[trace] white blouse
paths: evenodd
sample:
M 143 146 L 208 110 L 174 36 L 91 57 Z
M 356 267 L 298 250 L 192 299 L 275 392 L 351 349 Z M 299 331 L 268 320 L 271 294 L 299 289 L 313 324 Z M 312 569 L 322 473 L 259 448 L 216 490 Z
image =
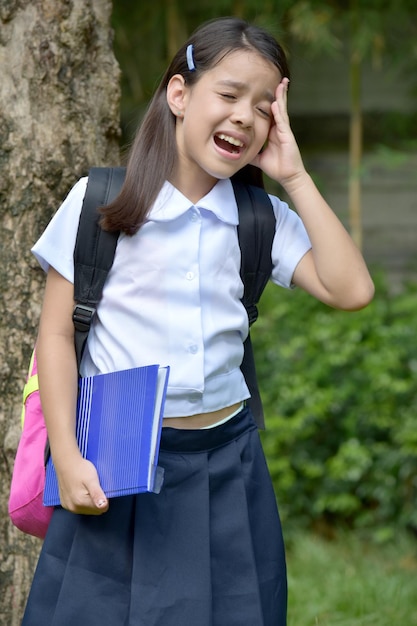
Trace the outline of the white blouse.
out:
M 240 253 L 237 235 L 238 211 L 231 181 L 220 180 L 210 192 L 195 205 L 170 184 L 165 183 L 143 227 L 133 236 L 120 235 L 114 262 L 108 277 L 89 337 L 81 369 L 84 376 L 157 363 L 171 367 L 164 417 L 184 416 L 217 410 L 248 398 L 249 393 L 240 369 L 243 353 L 243 342 L 249 332 L 246 312 L 240 301 L 243 293 L 243 285 L 239 275 Z M 81 208 L 88 178 L 82 178 L 73 188 L 32 250 L 45 272 L 50 265 L 71 283 L 74 275 L 73 253 Z M 272 252 L 273 270 L 271 278 L 278 285 L 289 288 L 296 265 L 312 245 L 298 215 L 276 197 L 271 196 L 276 220 L 276 230 Z

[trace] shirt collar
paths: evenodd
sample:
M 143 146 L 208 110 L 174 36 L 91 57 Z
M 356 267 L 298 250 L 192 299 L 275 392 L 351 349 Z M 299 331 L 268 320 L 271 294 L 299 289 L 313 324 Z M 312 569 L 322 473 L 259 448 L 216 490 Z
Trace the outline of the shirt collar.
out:
M 234 225 L 238 225 L 238 210 L 232 184 L 229 178 L 217 182 L 207 195 L 194 204 L 187 198 L 169 182 L 165 182 L 148 216 L 148 221 L 169 221 L 175 219 L 194 207 L 212 212 L 220 220 L 226 223 Z

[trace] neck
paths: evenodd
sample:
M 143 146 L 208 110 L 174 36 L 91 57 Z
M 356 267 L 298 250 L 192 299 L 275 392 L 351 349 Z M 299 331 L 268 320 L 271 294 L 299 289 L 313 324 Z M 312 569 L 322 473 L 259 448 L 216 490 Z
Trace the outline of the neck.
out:
M 177 169 L 170 178 L 169 182 L 194 204 L 198 202 L 202 198 L 209 193 L 218 181 L 219 180 L 207 174 L 199 173 L 199 175 L 195 175 L 191 172 L 181 172 L 179 168 Z

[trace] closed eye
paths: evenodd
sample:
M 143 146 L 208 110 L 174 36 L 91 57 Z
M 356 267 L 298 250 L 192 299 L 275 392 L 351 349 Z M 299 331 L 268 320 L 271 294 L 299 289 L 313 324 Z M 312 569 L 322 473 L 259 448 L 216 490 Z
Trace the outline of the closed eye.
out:
M 234 94 L 228 93 L 220 93 L 221 97 L 226 98 L 224 99 L 235 100 L 236 98 L 236 96 Z
M 270 108 L 269 110 L 259 107 L 258 106 L 258 111 L 265 117 L 269 119 L 271 118 L 271 112 Z

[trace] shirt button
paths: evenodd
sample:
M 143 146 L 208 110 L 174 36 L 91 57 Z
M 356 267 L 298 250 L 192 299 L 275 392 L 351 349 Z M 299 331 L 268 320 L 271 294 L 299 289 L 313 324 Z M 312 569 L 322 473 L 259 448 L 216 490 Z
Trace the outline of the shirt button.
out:
M 190 271 L 186 273 L 186 279 L 191 281 L 192 280 L 193 280 L 195 275 L 194 272 Z
M 198 346 L 196 345 L 191 345 L 189 349 L 190 353 L 192 354 L 196 354 L 198 351 Z
M 193 222 L 197 222 L 199 220 L 199 216 L 197 212 L 196 211 L 192 211 L 190 215 L 190 220 Z

